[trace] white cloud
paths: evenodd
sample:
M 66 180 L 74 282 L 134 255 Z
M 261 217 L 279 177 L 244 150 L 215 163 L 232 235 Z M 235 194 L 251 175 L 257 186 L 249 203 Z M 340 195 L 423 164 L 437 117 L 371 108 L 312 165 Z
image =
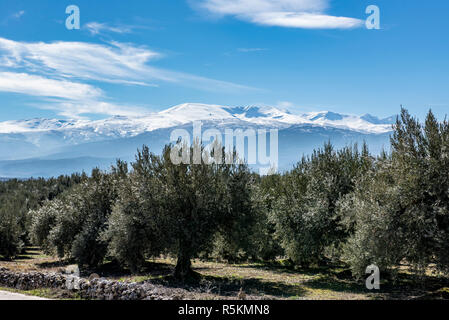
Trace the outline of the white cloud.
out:
M 92 114 L 98 114 L 114 116 L 132 116 L 130 117 L 140 116 L 149 112 L 143 108 L 131 106 L 120 105 L 103 101 L 88 101 L 63 101 L 49 102 L 45 104 L 40 104 L 38 107 L 42 109 L 51 110 L 56 112 L 60 115 L 71 119 L 86 118 L 81 115 Z
M 294 108 L 293 107 L 295 106 L 292 102 L 288 101 L 279 101 L 276 106 L 282 109 Z
M 100 34 L 104 32 L 108 32 L 121 34 L 125 34 L 130 33 L 133 31 L 133 27 L 129 26 L 112 26 L 106 23 L 90 22 L 85 25 L 84 28 L 86 28 L 92 35 L 96 35 Z
M 201 0 L 199 5 L 217 14 L 226 15 L 230 14 L 234 15 L 251 14 L 256 13 L 288 11 L 296 12 L 311 11 L 324 11 L 328 6 L 328 0 Z
M 4 66 L 13 67 L 24 67 L 45 72 L 55 73 L 60 76 L 102 81 L 109 82 L 136 82 L 136 77 L 143 81 L 142 70 L 146 67 L 146 63 L 150 60 L 160 56 L 158 53 L 145 48 L 141 48 L 119 43 L 113 43 L 110 45 L 106 45 L 78 42 L 61 42 L 46 43 L 42 42 L 32 43 L 21 42 L 0 38 L 0 52 L 3 53 L 1 62 Z M 152 78 L 158 78 L 156 74 Z
M 238 48 L 237 51 L 245 53 L 254 52 L 266 51 L 268 49 L 262 48 Z
M 39 42 L 30 43 L 11 40 L 0 37 L 0 91 L 17 93 L 46 98 L 46 102 L 39 107 L 57 111 L 61 115 L 75 117 L 88 113 L 115 115 L 135 115 L 144 112 L 142 108 L 130 107 L 107 102 L 107 96 L 98 88 L 91 84 L 82 83 L 95 81 L 130 85 L 151 86 L 157 86 L 153 81 L 159 81 L 182 85 L 209 91 L 233 91 L 251 88 L 240 85 L 179 72 L 152 67 L 147 63 L 163 56 L 158 53 L 147 48 L 134 46 L 130 44 L 115 42 L 107 44 L 99 44 L 79 42 L 55 42 L 51 43 Z M 48 104 L 48 98 L 59 99 Z
M 249 89 L 245 86 L 174 71 L 166 70 L 150 66 L 149 62 L 163 56 L 159 53 L 143 47 L 137 47 L 130 44 L 115 42 L 107 44 L 99 44 L 79 42 L 57 42 L 49 43 L 41 42 L 33 43 L 21 42 L 0 38 L 0 66 L 11 68 L 23 68 L 37 72 L 69 78 L 138 85 L 154 85 L 153 81 L 160 81 L 174 83 L 209 91 L 220 90 L 230 91 L 234 90 Z
M 22 10 L 18 12 L 14 14 L 13 13 L 13 17 L 17 19 L 21 18 L 25 13 L 25 12 L 26 11 Z
M 344 17 L 338 17 L 320 14 L 310 13 L 280 12 L 266 12 L 253 17 L 253 22 L 264 25 L 286 27 L 293 28 L 316 29 L 348 29 L 357 27 L 362 25 L 361 21 L 357 19 Z
M 6 16 L 1 22 L 0 20 L 0 25 L 8 25 L 10 21 L 15 21 L 15 22 L 19 20 L 24 16 L 26 12 L 24 10 L 20 10 L 22 11 L 15 12 Z
M 64 80 L 60 80 L 50 79 L 35 75 L 24 73 L 0 72 L 0 91 L 17 93 L 35 96 L 61 98 L 63 99 L 78 100 L 94 99 L 102 96 L 102 92 L 101 90 L 86 84 L 72 82 Z
M 358 27 L 363 25 L 363 21 L 354 18 L 333 16 L 325 14 L 325 10 L 329 7 L 329 0 L 198 0 L 193 2 L 195 6 L 197 6 L 219 16 L 234 16 L 241 20 L 262 25 L 294 28 L 317 29 L 348 29 Z
M 25 73 L 0 72 L 0 92 L 8 92 L 40 97 L 44 98 L 44 103 L 35 104 L 38 108 L 56 111 L 59 115 L 71 118 L 80 118 L 82 114 L 101 114 L 112 115 L 135 116 L 145 113 L 144 109 L 137 107 L 123 106 L 103 101 L 104 95 L 100 89 L 87 84 L 73 82 L 65 80 L 52 79 Z

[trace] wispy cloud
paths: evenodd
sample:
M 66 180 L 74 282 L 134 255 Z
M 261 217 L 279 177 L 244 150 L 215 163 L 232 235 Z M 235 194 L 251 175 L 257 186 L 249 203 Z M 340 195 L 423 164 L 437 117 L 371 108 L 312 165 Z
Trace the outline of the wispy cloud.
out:
M 87 118 L 82 115 L 92 114 L 99 114 L 113 116 L 129 116 L 133 117 L 140 116 L 148 112 L 148 110 L 137 106 L 121 105 L 103 101 L 89 100 L 84 101 L 48 101 L 44 104 L 39 104 L 38 107 L 42 109 L 55 111 L 58 115 L 73 119 L 77 119 Z
M 334 107 L 332 106 L 326 105 L 328 106 L 322 105 L 307 105 L 297 104 L 293 102 L 287 101 L 279 101 L 274 105 L 278 108 L 296 114 L 302 114 L 306 112 L 313 112 L 317 110 L 327 110 L 334 109 Z
M 239 48 L 236 50 L 240 52 L 247 53 L 254 52 L 267 51 L 267 49 L 265 48 Z
M 33 43 L 21 42 L 0 38 L 0 52 L 2 56 L 0 64 L 7 67 L 24 68 L 65 77 L 73 77 L 90 80 L 96 80 L 106 82 L 141 84 L 144 79 L 142 72 L 146 67 L 147 62 L 160 56 L 159 54 L 151 50 L 120 43 L 113 43 L 106 45 L 78 42 L 55 42 L 51 43 L 39 42 Z M 158 79 L 157 73 L 146 78 Z
M 0 72 L 0 91 L 34 96 L 43 98 L 43 103 L 36 105 L 42 109 L 46 109 L 56 111 L 59 115 L 71 118 L 81 118 L 81 114 L 99 114 L 114 115 L 135 116 L 144 113 L 144 109 L 136 107 L 123 106 L 102 101 L 105 97 L 103 91 L 93 86 L 86 84 L 57 79 L 52 79 L 36 75 L 24 73 L 4 72 Z
M 84 28 L 89 31 L 92 35 L 97 35 L 105 32 L 123 34 L 133 33 L 132 32 L 135 27 L 131 26 L 119 25 L 121 26 L 112 26 L 106 23 L 93 22 L 89 22 L 82 28 Z
M 125 43 L 113 42 L 105 44 L 78 42 L 54 42 L 50 43 L 40 42 L 29 43 L 0 38 L 0 91 L 17 93 L 41 97 L 48 97 L 66 99 L 44 107 L 59 110 L 61 114 L 75 116 L 85 113 L 116 114 L 125 115 L 134 114 L 138 108 L 122 106 L 107 102 L 107 95 L 92 84 L 92 81 L 142 86 L 158 86 L 160 81 L 204 90 L 225 92 L 241 90 L 252 90 L 252 88 L 224 81 L 153 67 L 148 63 L 162 57 L 161 54 L 145 47 L 140 47 Z
M 17 12 L 12 15 L 12 17 L 16 19 L 20 19 L 25 13 L 25 12 L 26 11 L 22 10 L 18 12 Z
M 1 22 L 0 20 L 0 25 L 7 25 L 12 21 L 18 21 L 21 17 L 25 15 L 26 12 L 24 10 L 20 10 L 22 11 L 15 12 L 6 16 Z
M 349 29 L 359 27 L 363 25 L 363 21 L 359 19 L 347 17 L 333 16 L 325 14 L 329 6 L 329 0 L 224 0 L 191 0 L 190 2 L 196 7 L 200 8 L 218 16 L 233 16 L 241 20 L 260 25 L 271 26 L 294 28 L 315 29 Z
M 32 43 L 21 42 L 0 38 L 0 66 L 12 68 L 24 68 L 38 72 L 57 75 L 62 77 L 137 85 L 155 85 L 151 82 L 169 82 L 205 90 L 224 90 L 251 89 L 248 87 L 232 83 L 154 67 L 147 63 L 160 58 L 164 55 L 144 47 L 137 47 L 130 44 L 115 42 L 107 44 L 99 44 L 80 42 L 60 42 L 46 43 L 42 42 Z
M 102 94 L 101 90 L 89 85 L 80 83 L 72 82 L 64 80 L 57 80 L 29 74 L 25 73 L 0 72 L 0 91 L 17 93 L 30 95 L 34 96 L 51 97 L 75 100 L 81 100 L 92 99 L 100 97 Z

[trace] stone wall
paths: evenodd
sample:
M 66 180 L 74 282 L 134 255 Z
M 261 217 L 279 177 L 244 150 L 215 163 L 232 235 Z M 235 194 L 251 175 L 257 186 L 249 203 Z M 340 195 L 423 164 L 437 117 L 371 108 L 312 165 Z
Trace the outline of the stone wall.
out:
M 90 281 L 86 279 L 59 273 L 41 273 L 37 272 L 19 273 L 0 268 L 0 286 L 24 290 L 29 290 L 41 288 L 50 288 L 74 291 L 79 293 L 80 297 L 85 299 L 102 300 L 176 300 L 185 298 L 181 289 L 176 292 L 168 291 L 163 287 L 146 282 L 140 283 L 128 283 L 108 280 L 100 278 L 93 279 Z

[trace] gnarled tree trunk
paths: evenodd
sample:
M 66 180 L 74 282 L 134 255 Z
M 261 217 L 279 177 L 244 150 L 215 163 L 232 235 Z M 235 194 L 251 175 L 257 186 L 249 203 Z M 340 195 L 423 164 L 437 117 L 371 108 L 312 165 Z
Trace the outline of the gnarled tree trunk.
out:
M 183 253 L 181 249 L 178 255 L 178 256 L 174 274 L 175 278 L 179 279 L 180 280 L 187 280 L 187 279 L 192 277 L 194 273 L 191 268 L 191 260 L 189 255 L 184 252 Z

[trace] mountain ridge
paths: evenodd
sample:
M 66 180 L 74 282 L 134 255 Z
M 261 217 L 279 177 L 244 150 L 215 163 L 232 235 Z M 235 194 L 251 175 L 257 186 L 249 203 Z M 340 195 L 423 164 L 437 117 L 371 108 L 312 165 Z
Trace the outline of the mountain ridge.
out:
M 71 120 L 43 119 L 37 118 L 25 120 L 0 122 L 0 176 L 22 178 L 39 176 L 48 177 L 82 170 L 88 172 L 96 166 L 106 169 L 118 158 L 129 161 L 133 160 L 136 150 L 146 144 L 155 153 L 160 153 L 164 145 L 170 143 L 171 132 L 176 129 L 183 129 L 193 134 L 193 122 L 201 121 L 203 130 L 216 129 L 223 133 L 225 129 L 279 129 L 279 164 L 281 169 L 287 169 L 297 162 L 302 155 L 308 154 L 329 140 L 338 148 L 348 145 L 368 141 L 373 152 L 378 153 L 383 148 L 388 148 L 389 136 L 392 129 L 391 124 L 393 117 L 382 119 L 369 115 L 360 116 L 340 114 L 328 111 L 313 112 L 301 114 L 294 114 L 286 110 L 268 106 L 254 106 L 236 107 L 188 103 L 175 106 L 166 110 L 137 117 L 115 116 L 100 120 L 89 120 L 81 119 Z
M 120 128 L 124 131 L 141 133 L 147 131 L 184 124 L 194 121 L 239 119 L 254 124 L 265 124 L 281 125 L 314 124 L 341 127 L 352 130 L 374 133 L 384 133 L 392 130 L 388 125 L 394 122 L 393 117 L 383 119 L 367 114 L 360 116 L 342 114 L 329 111 L 325 111 L 296 114 L 275 107 L 265 106 L 257 106 L 235 107 L 194 103 L 184 103 L 156 113 L 151 113 L 137 117 L 114 116 L 101 120 L 71 119 L 73 120 L 61 119 L 35 118 L 23 120 L 0 121 L 0 134 L 36 132 L 41 131 L 86 129 L 90 127 L 97 130 L 108 128 Z M 365 124 L 365 127 L 358 125 L 354 123 Z M 156 124 L 150 125 L 153 122 L 159 122 Z

